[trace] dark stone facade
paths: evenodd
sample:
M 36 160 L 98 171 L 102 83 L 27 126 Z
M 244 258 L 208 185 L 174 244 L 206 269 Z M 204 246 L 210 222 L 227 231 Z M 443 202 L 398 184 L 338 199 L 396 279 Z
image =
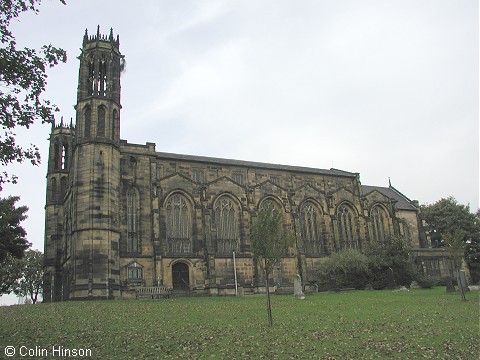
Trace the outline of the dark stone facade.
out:
M 234 283 L 234 251 L 238 284 L 245 293 L 261 291 L 264 283 L 261 269 L 250 251 L 250 232 L 252 221 L 260 206 L 273 206 L 285 213 L 285 226 L 295 234 L 296 242 L 273 273 L 273 283 L 279 286 L 291 286 L 297 273 L 307 282 L 309 272 L 332 252 L 347 248 L 361 248 L 370 241 L 383 241 L 392 235 L 407 235 L 415 248 L 425 247 L 416 207 L 406 197 L 392 187 L 362 186 L 359 174 L 333 169 L 327 170 L 157 152 L 153 143 L 143 145 L 131 144 L 119 138 L 120 122 L 120 74 L 124 57 L 120 54 L 118 37 L 100 35 L 99 31 L 93 36 L 85 34 L 80 61 L 76 124 L 54 124 L 52 128 L 47 183 L 45 250 L 45 301 L 71 299 L 128 297 L 134 287 L 140 285 L 152 286 L 160 284 L 201 294 L 231 294 Z

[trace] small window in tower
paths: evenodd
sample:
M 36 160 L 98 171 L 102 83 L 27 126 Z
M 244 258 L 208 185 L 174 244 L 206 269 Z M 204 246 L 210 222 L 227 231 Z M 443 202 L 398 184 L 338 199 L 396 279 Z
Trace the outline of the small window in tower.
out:
M 91 135 L 91 111 L 90 107 L 86 107 L 84 114 L 85 118 L 84 125 L 85 129 L 84 130 L 84 136 L 86 137 L 90 137 Z
M 105 137 L 105 107 L 103 106 L 99 106 L 98 109 L 98 113 L 97 132 L 97 136 L 100 137 Z
M 118 138 L 118 112 L 115 108 L 113 111 L 112 126 L 112 139 L 115 140 Z
M 101 61 L 99 65 L 99 95 L 102 96 L 106 96 L 107 75 L 107 66 L 106 61 Z
M 88 67 L 88 73 L 87 90 L 89 95 L 94 95 L 95 86 L 94 85 L 94 64 L 93 62 L 89 62 Z
M 54 169 L 58 169 L 59 168 L 59 164 L 60 158 L 59 159 L 60 153 L 59 145 L 57 142 L 54 146 Z
M 66 145 L 63 145 L 62 150 L 61 169 L 65 170 L 68 169 L 68 145 L 64 144 Z

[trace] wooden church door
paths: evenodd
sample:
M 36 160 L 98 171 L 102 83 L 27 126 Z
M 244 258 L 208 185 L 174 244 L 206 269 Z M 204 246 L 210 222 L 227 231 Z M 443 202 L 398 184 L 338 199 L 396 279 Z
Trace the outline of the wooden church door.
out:
M 182 262 L 181 262 L 174 264 L 172 268 L 172 276 L 173 288 L 176 289 L 188 289 L 189 287 L 189 270 L 188 265 Z

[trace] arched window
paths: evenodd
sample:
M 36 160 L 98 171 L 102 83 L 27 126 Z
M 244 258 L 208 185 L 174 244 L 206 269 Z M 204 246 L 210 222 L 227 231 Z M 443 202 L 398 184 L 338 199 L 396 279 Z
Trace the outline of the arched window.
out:
M 100 137 L 105 137 L 105 107 L 103 106 L 99 106 L 97 110 L 98 112 L 97 131 L 97 136 Z
M 136 190 L 134 188 L 130 188 L 127 192 L 127 252 L 131 252 L 140 253 L 140 244 L 138 230 L 138 198 Z
M 66 168 L 67 170 L 69 165 L 68 160 L 69 162 L 68 153 L 68 146 L 69 145 L 65 144 L 62 146 L 61 163 L 61 168 L 65 170 Z
M 231 254 L 232 252 L 237 250 L 238 238 L 236 215 L 234 202 L 228 196 L 224 196 L 217 200 L 214 207 L 214 217 L 216 228 L 216 235 L 217 253 L 222 254 Z
M 92 61 L 91 60 L 88 64 L 88 74 L 87 89 L 87 93 L 90 95 L 95 95 L 94 90 L 95 90 L 94 79 L 94 62 Z
M 99 62 L 99 80 L 98 78 L 99 84 L 99 96 L 106 96 L 107 86 L 107 63 L 104 59 Z
M 373 239 L 378 242 L 385 242 L 387 233 L 386 230 L 388 222 L 385 210 L 380 206 L 377 205 L 372 208 L 371 212 L 373 231 Z
M 269 209 L 273 211 L 280 209 L 280 207 L 277 202 L 272 199 L 265 199 L 260 205 L 260 209 Z
M 307 202 L 302 205 L 300 212 L 300 222 L 301 234 L 305 249 L 306 253 L 315 254 L 317 255 L 322 253 L 322 243 L 320 226 L 321 226 L 319 217 L 318 208 L 311 202 Z
M 113 111 L 112 120 L 112 140 L 116 140 L 117 139 L 118 125 L 118 112 L 115 108 Z
M 60 196 L 62 201 L 63 199 L 63 198 L 65 195 L 67 190 L 68 182 L 67 177 L 62 177 L 60 180 Z
M 166 207 L 166 227 L 167 233 L 168 251 L 173 254 L 185 254 L 191 252 L 190 233 L 191 224 L 189 207 L 186 198 L 180 194 L 176 193 L 167 200 Z
M 50 201 L 57 201 L 57 182 L 56 178 L 52 178 L 50 181 Z
M 60 147 L 58 143 L 55 143 L 54 146 L 54 160 L 53 158 L 54 164 L 54 169 L 59 169 L 60 159 Z
M 85 129 L 84 130 L 84 136 L 86 137 L 90 137 L 91 135 L 91 111 L 90 107 L 87 106 L 84 112 L 85 121 L 84 122 Z
M 353 210 L 347 205 L 344 204 L 339 207 L 338 212 L 339 233 L 340 241 L 340 246 L 342 249 L 353 248 L 357 248 L 357 244 L 355 238 L 355 218 Z

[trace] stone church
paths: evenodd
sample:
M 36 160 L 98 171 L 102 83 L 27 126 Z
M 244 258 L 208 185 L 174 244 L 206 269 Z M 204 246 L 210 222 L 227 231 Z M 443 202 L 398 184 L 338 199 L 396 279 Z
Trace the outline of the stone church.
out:
M 295 235 L 296 243 L 287 253 L 273 273 L 273 283 L 280 287 L 291 285 L 297 272 L 308 285 L 308 274 L 324 258 L 333 252 L 347 248 L 361 248 L 370 241 L 383 241 L 392 235 L 402 235 L 410 239 L 422 263 L 431 268 L 437 266 L 426 251 L 427 245 L 419 218 L 416 204 L 394 188 L 362 185 L 358 173 L 332 169 L 320 169 L 158 152 L 154 143 L 132 144 L 120 139 L 121 109 L 121 90 L 120 77 L 124 58 L 120 51 L 118 34 L 101 35 L 98 29 L 96 36 L 85 33 L 80 56 L 75 125 L 53 122 L 49 150 L 46 205 L 44 301 L 129 297 L 136 286 L 162 285 L 200 295 L 231 295 L 235 280 L 244 293 L 261 292 L 264 282 L 262 269 L 252 255 L 249 238 L 252 222 L 259 208 L 270 207 L 284 212 L 285 226 Z

